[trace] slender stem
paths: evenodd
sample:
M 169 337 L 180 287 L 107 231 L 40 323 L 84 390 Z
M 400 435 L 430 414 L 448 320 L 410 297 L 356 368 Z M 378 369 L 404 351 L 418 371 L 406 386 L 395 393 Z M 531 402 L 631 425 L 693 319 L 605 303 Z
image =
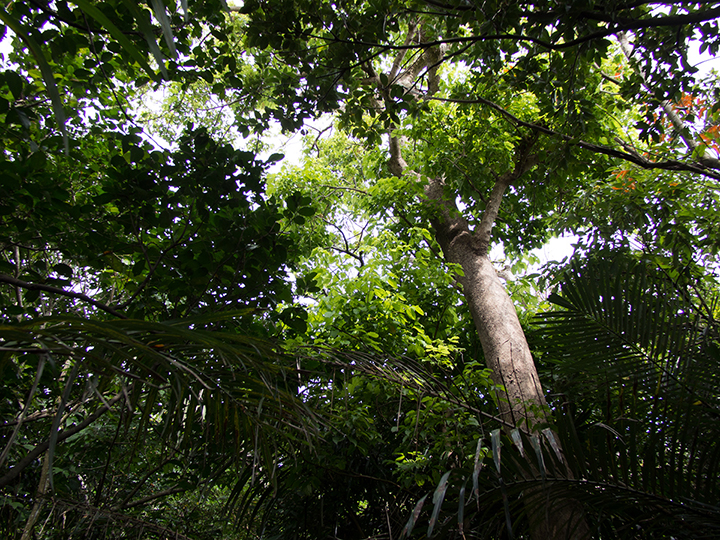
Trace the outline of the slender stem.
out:
M 14 245 L 15 271 L 15 278 L 19 278 L 21 268 L 19 247 L 20 246 Z M 21 308 L 23 307 L 23 302 L 21 292 L 21 288 L 16 285 L 15 290 L 17 306 Z
M 8 472 L 4 476 L 0 477 L 0 490 L 10 483 L 44 452 L 48 449 L 51 441 L 47 440 L 36 446 Z M 112 406 L 124 396 L 123 392 L 119 392 L 105 405 L 100 407 L 84 421 L 77 425 L 58 433 L 56 442 L 60 442 L 85 429 L 109 410 L 110 406 Z
M 4 464 L 11 447 L 23 423 L 32 402 L 44 369 L 47 354 L 41 354 L 39 360 L 38 366 L 35 379 L 31 389 L 26 399 L 25 404 L 15 427 L 5 448 L 0 456 L 0 468 Z
M 538 137 L 536 136 L 526 137 L 518 146 L 514 169 L 503 174 L 496 180 L 481 219 L 480 223 L 474 233 L 479 243 L 480 248 L 483 253 L 487 253 L 491 239 L 491 232 L 497 218 L 502 198 L 507 188 L 515 181 L 532 167 L 537 161 L 537 156 L 531 152 Z

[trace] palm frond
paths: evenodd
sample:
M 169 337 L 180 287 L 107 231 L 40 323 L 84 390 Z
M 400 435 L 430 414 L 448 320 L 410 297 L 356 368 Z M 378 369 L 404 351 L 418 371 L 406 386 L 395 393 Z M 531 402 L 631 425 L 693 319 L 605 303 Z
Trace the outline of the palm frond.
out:
M 554 427 L 535 434 L 492 428 L 494 421 L 486 417 L 483 428 L 491 433 L 476 442 L 493 465 L 479 476 L 477 466 L 456 469 L 442 487 L 446 496 L 441 510 L 434 506 L 425 518 L 436 524 L 435 537 L 455 537 L 459 530 L 483 538 L 523 538 L 535 528 L 569 523 L 566 534 L 604 538 L 716 538 L 720 528 L 720 477 L 718 467 L 720 456 L 720 359 L 718 344 L 720 329 L 713 317 L 712 302 L 699 295 L 700 286 L 676 283 L 651 265 L 626 255 L 603 256 L 571 264 L 564 277 L 561 290 L 550 299 L 559 309 L 538 316 L 542 347 L 542 361 L 551 366 L 555 384 Z M 464 524 L 457 525 L 457 499 L 464 501 Z M 473 494 L 465 501 L 463 486 L 473 478 Z M 423 517 L 413 514 L 409 523 L 416 523 Z
M 714 537 L 720 524 L 720 514 L 714 506 L 720 495 L 716 461 L 720 456 L 720 362 L 717 341 L 720 330 L 706 299 L 698 296 L 698 288 L 676 283 L 647 263 L 618 253 L 610 266 L 606 256 L 573 263 L 566 272 L 561 291 L 549 299 L 562 309 L 539 316 L 546 348 L 544 359 L 552 363 L 563 399 L 556 413 L 568 461 L 575 475 L 572 491 L 601 515 L 604 523 L 620 523 L 630 532 L 635 527 L 656 530 L 649 537 L 660 528 L 678 537 Z
M 67 423 L 65 404 L 73 402 L 78 415 L 84 412 L 86 421 L 92 421 L 116 404 L 129 410 L 128 418 L 135 418 L 141 429 L 160 429 L 166 445 L 176 449 L 196 447 L 199 436 L 243 460 L 248 456 L 270 471 L 275 465 L 273 451 L 278 445 L 307 445 L 318 428 L 315 415 L 298 397 L 296 380 L 288 374 L 295 368 L 268 342 L 239 333 L 204 330 L 204 326 L 217 322 L 218 315 L 207 318 L 159 323 L 129 319 L 105 321 L 59 316 L 0 326 L 0 369 L 25 370 L 39 357 L 64 368 L 57 381 L 45 381 L 41 399 L 51 406 L 56 397 L 62 395 L 53 426 L 41 441 L 36 430 L 24 440 L 35 448 L 24 454 L 19 448 L 2 450 L 4 456 L 14 456 L 14 465 L 0 481 L 0 485 L 7 485 L 22 471 L 18 466 L 66 438 L 78 426 Z M 247 312 L 225 314 L 225 320 Z M 8 446 L 14 441 L 6 438 Z

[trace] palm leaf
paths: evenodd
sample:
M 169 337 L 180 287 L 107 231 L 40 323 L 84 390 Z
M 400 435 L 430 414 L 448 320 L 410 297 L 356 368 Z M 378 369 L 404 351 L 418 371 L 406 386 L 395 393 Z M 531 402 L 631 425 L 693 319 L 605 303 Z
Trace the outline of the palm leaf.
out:
M 219 445 L 239 456 L 253 447 L 261 449 L 262 466 L 268 471 L 274 467 L 273 440 L 279 438 L 288 446 L 308 444 L 316 430 L 314 413 L 298 399 L 294 388 L 287 386 L 285 360 L 275 352 L 272 344 L 243 335 L 201 330 L 192 327 L 218 321 L 217 315 L 205 321 L 196 317 L 191 323 L 175 321 L 170 324 L 133 320 L 96 321 L 73 317 L 48 317 L 20 323 L 0 326 L 0 350 L 19 351 L 68 359 L 74 375 L 66 380 L 49 437 L 49 448 L 52 453 L 58 440 L 61 414 L 71 395 L 87 401 L 86 410 L 91 408 L 90 400 L 100 387 L 111 393 L 124 392 L 128 395 L 121 403 L 140 411 L 140 432 L 147 427 L 151 417 L 162 416 L 162 433 L 167 442 L 177 448 L 194 446 L 193 434 L 197 433 L 196 426 Z M 5 362 L 23 362 L 23 352 L 5 354 Z M 13 478 L 0 479 L 7 484 Z M 123 389 L 133 387 L 129 393 Z
M 177 54 L 174 41 L 175 40 L 170 22 L 166 12 L 165 6 L 162 0 L 151 0 L 151 4 L 153 8 L 156 17 L 160 23 L 166 43 L 173 57 L 176 58 Z
M 144 10 L 140 9 L 137 3 L 133 0 L 123 0 L 123 3 L 133 16 L 147 42 L 150 49 L 164 77 L 168 80 L 169 76 L 165 64 L 165 59 L 158 45 L 149 16 Z M 173 48 L 170 50 L 174 50 L 174 41 L 171 41 Z M 173 39 L 171 35 L 171 40 Z
M 433 495 L 433 505 L 434 505 L 428 528 L 427 537 L 431 539 L 433 530 L 437 522 L 444 498 L 445 498 L 445 494 L 448 488 L 448 479 L 452 471 L 447 471 L 442 477 Z
M 720 362 L 717 353 L 718 326 L 706 308 L 709 303 L 696 295 L 698 289 L 672 281 L 646 263 L 616 254 L 612 267 L 602 262 L 605 257 L 574 263 L 567 271 L 560 292 L 549 299 L 562 309 L 539 316 L 547 349 L 543 357 L 553 363 L 557 375 L 564 383 L 563 393 L 570 402 L 563 409 L 577 408 L 584 420 L 580 423 L 565 414 L 558 421 L 570 468 L 584 482 L 560 488 L 575 492 L 586 490 L 579 498 L 590 503 L 595 515 L 603 514 L 602 525 L 615 534 L 641 526 L 647 529 L 674 528 L 678 537 L 697 537 L 697 521 L 715 532 L 720 525 L 720 516 L 712 506 L 720 494 L 720 483 L 713 463 L 720 455 L 720 406 Z
M 157 76 L 155 72 L 149 64 L 145 56 L 109 18 L 100 10 L 86 0 L 76 0 L 75 2 L 87 15 L 91 17 L 111 34 L 112 36 L 122 47 L 142 68 L 152 80 L 157 80 Z
M 720 358 L 717 343 L 719 333 L 707 300 L 697 297 L 697 287 L 684 287 L 636 259 L 605 256 L 569 266 L 559 293 L 550 298 L 560 309 L 539 316 L 544 348 L 543 360 L 551 364 L 564 401 L 556 407 L 554 429 L 545 428 L 541 435 L 491 429 L 490 443 L 496 478 L 480 477 L 477 458 L 465 481 L 472 477 L 474 502 L 446 488 L 445 499 L 463 498 L 465 522 L 471 523 L 475 534 L 485 538 L 508 537 L 542 526 L 539 520 L 567 519 L 574 535 L 588 527 L 593 538 L 716 538 L 720 529 L 719 492 L 720 422 L 718 399 L 720 392 Z

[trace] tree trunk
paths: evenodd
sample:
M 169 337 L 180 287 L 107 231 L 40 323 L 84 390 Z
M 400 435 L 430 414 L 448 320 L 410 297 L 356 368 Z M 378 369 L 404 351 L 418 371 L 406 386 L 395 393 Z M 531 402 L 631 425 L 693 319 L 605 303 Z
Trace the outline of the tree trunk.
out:
M 508 423 L 530 432 L 534 424 L 547 420 L 547 406 L 532 357 L 514 305 L 501 282 L 488 256 L 489 230 L 486 235 L 482 229 L 473 234 L 453 202 L 443 198 L 443 182 L 439 179 L 432 179 L 425 193 L 438 207 L 439 215 L 432 223 L 436 237 L 443 251 L 446 261 L 461 266 L 464 275 L 458 277 L 478 332 L 488 367 L 492 369 L 494 382 L 506 390 L 499 395 L 501 417 Z
M 503 179 L 498 180 L 480 225 L 476 231 L 471 232 L 466 221 L 461 215 L 454 202 L 443 197 L 443 182 L 439 179 L 431 179 L 425 193 L 437 206 L 438 214 L 432 225 L 447 262 L 459 265 L 464 273 L 456 279 L 461 285 L 479 335 L 487 365 L 492 370 L 494 382 L 505 390 L 498 393 L 500 413 L 505 422 L 531 433 L 535 425 L 549 420 L 549 411 L 530 350 L 513 303 L 501 282 L 488 256 L 490 233 L 499 205 L 499 199 L 509 183 L 508 178 L 516 179 L 524 171 L 516 166 L 516 171 L 506 176 L 505 187 L 501 186 Z M 542 488 L 534 488 L 523 494 L 529 515 L 535 520 L 532 535 L 536 540 L 570 539 L 577 540 L 588 539 L 590 535 L 580 504 L 572 500 L 552 501 L 555 505 L 550 511 L 545 500 L 546 494 Z M 489 223 L 484 219 L 493 213 Z M 535 471 L 535 477 L 539 479 L 539 472 Z
M 532 435 L 535 425 L 548 421 L 550 414 L 531 353 L 514 305 L 499 278 L 488 256 L 492 231 L 505 190 L 537 162 L 531 150 L 536 138 L 530 137 L 518 144 L 514 169 L 497 178 L 479 225 L 472 232 L 453 200 L 446 196 L 442 178 L 431 178 L 424 192 L 435 209 L 432 226 L 447 262 L 459 265 L 463 274 L 456 279 L 461 285 L 479 335 L 487 365 L 492 371 L 495 384 L 504 389 L 497 394 L 501 416 L 507 425 L 515 426 Z M 527 512 L 532 522 L 532 536 L 537 540 L 585 540 L 590 538 L 589 528 L 583 516 L 582 505 L 573 500 L 552 501 L 553 507 L 548 506 L 544 488 L 530 488 L 523 494 Z M 405 173 L 407 166 L 402 156 L 402 140 L 391 136 L 389 168 L 391 173 L 399 176 Z M 540 478 L 539 472 L 535 470 L 535 479 Z
M 492 192 L 482 219 L 475 231 L 470 231 L 467 221 L 462 217 L 454 202 L 443 195 L 445 189 L 441 179 L 431 179 L 426 189 L 427 198 L 436 206 L 437 213 L 432 222 L 436 238 L 442 249 L 447 262 L 459 265 L 464 273 L 458 278 L 478 332 L 487 365 L 492 370 L 494 382 L 505 390 L 498 392 L 500 414 L 505 422 L 531 433 L 535 424 L 549 421 L 549 411 L 526 338 L 513 303 L 501 282 L 488 256 L 492 227 L 497 215 L 503 194 L 509 185 L 520 177 L 535 161 L 529 155 L 532 143 L 521 146 L 515 168 L 498 179 Z M 534 523 L 532 534 L 536 540 L 587 539 L 590 535 L 580 503 L 572 500 L 552 501 L 556 505 L 550 510 L 545 501 L 546 494 L 542 488 L 534 488 L 523 494 L 527 510 Z
M 550 414 L 532 357 L 514 305 L 499 278 L 488 256 L 492 231 L 503 196 L 508 187 L 534 166 L 538 161 L 533 149 L 539 133 L 532 133 L 517 143 L 513 169 L 497 177 L 479 225 L 472 232 L 452 198 L 446 196 L 443 178 L 431 178 L 424 193 L 435 208 L 432 225 L 447 262 L 459 265 L 463 272 L 458 278 L 478 332 L 487 365 L 492 370 L 494 383 L 501 389 L 497 394 L 501 417 L 505 423 L 531 433 L 536 425 L 548 421 Z M 547 505 L 531 507 L 530 500 L 545 496 L 539 488 L 527 490 L 524 499 L 528 513 L 534 520 L 533 535 L 537 540 L 589 539 L 589 530 L 584 519 L 581 505 L 575 501 L 563 501 L 549 512 Z M 444 49 L 440 46 L 426 48 L 420 58 L 404 70 L 400 69 L 405 51 L 399 52 L 387 78 L 408 89 L 416 87 L 420 73 L 425 69 L 428 77 L 427 98 L 438 90 L 437 65 L 442 62 Z M 420 178 L 416 172 L 409 172 L 402 155 L 403 140 L 391 133 L 389 143 L 390 156 L 388 167 L 392 175 L 414 174 Z M 386 105 L 391 105 L 391 99 L 371 65 L 367 63 L 363 66 L 372 81 L 376 82 L 379 93 Z M 420 24 L 409 27 L 408 41 L 417 35 L 420 42 L 424 39 Z M 376 101 L 375 108 L 382 109 L 384 105 Z

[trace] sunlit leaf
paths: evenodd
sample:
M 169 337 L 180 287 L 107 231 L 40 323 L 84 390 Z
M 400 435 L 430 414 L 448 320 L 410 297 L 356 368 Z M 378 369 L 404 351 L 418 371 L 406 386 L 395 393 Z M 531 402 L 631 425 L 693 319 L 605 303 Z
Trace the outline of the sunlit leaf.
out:
M 56 122 L 63 136 L 63 140 L 66 154 L 69 152 L 69 143 L 66 128 L 66 117 L 62 100 L 55 82 L 53 70 L 45 59 L 44 53 L 34 36 L 34 33 L 26 29 L 16 20 L 2 8 L 0 8 L 0 18 L 27 46 L 41 70 L 43 80 L 47 91 L 50 97 L 52 104 Z
M 118 27 L 101 11 L 87 0 L 76 0 L 75 2 L 81 9 L 105 28 L 122 47 L 143 69 L 153 80 L 157 80 L 157 75 L 148 63 L 145 57 L 132 43 Z

